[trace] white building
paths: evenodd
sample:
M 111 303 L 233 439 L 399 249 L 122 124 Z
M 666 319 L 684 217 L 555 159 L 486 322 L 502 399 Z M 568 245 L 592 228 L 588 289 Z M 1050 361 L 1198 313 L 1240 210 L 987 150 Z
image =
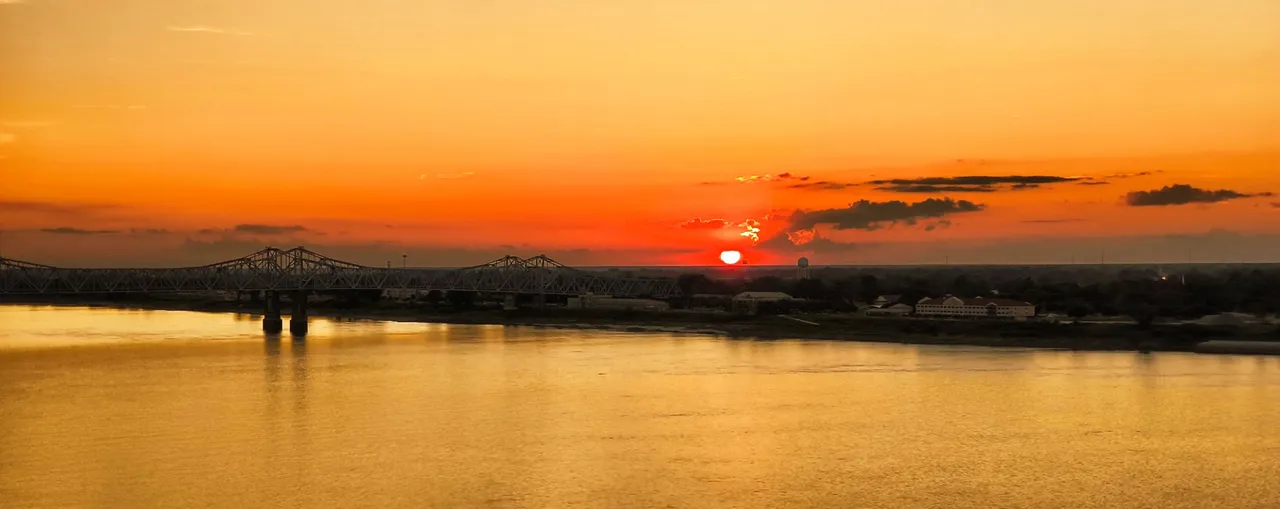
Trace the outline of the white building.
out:
M 772 302 L 795 300 L 791 295 L 781 292 L 773 292 L 749 291 L 738 294 L 732 298 L 737 301 Z
M 907 304 L 899 303 L 882 307 L 871 307 L 863 313 L 868 316 L 904 316 L 911 315 L 913 311 L 913 307 Z
M 974 298 L 963 298 L 951 296 L 939 298 L 926 298 L 919 301 L 915 307 L 915 315 L 925 317 L 1027 319 L 1035 316 L 1035 305 L 1026 302 L 1008 299 L 978 297 Z

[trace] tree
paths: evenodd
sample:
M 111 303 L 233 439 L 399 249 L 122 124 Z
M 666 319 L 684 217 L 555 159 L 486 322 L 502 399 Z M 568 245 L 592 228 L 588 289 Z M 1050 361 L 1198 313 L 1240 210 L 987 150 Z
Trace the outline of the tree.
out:
M 1093 307 L 1088 302 L 1081 299 L 1074 299 L 1067 302 L 1066 307 L 1067 315 L 1073 318 L 1078 319 L 1086 317 L 1094 313 Z
M 818 279 L 801 279 L 796 282 L 793 289 L 793 296 L 804 299 L 827 299 L 830 293 L 825 281 Z
M 1145 329 L 1149 328 L 1153 323 L 1157 315 L 1157 309 L 1153 306 L 1149 304 L 1136 304 L 1130 306 L 1126 309 L 1125 314 L 1135 320 L 1140 328 Z

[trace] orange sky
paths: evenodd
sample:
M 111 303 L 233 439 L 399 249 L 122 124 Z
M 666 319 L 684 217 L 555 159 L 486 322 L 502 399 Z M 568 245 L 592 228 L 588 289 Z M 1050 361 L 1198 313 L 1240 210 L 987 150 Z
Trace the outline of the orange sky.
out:
M 373 263 L 405 251 L 423 266 L 480 263 L 497 254 L 548 254 L 580 264 L 713 264 L 720 248 L 742 248 L 755 263 L 786 263 L 804 253 L 817 263 L 933 263 L 940 250 L 963 262 L 1061 262 L 1090 256 L 1110 243 L 1135 261 L 1185 259 L 1187 249 L 1169 245 L 1216 243 L 1217 259 L 1280 259 L 1280 196 L 1280 146 L 1280 4 L 1270 0 L 1201 1 L 1051 0 L 1028 2 L 763 0 L 455 1 L 0 0 L 0 255 L 75 265 L 202 263 L 272 245 L 306 244 Z M 982 209 L 839 229 L 832 222 L 799 229 L 792 212 L 846 209 L 856 201 L 917 203 L 930 199 L 967 200 Z M 964 176 L 1089 177 L 1017 190 L 1012 183 L 928 193 L 893 192 L 869 181 Z M 1126 195 L 1179 184 L 1207 192 L 1191 202 L 1156 206 L 1127 205 Z M 785 234 L 811 230 L 824 242 L 795 246 Z M 693 218 L 727 220 L 727 228 L 681 228 Z M 759 245 L 739 235 L 748 219 L 761 222 Z M 1050 241 L 1079 246 L 1079 254 L 1043 248 Z M 735 178 L 784 174 L 791 178 L 743 183 Z

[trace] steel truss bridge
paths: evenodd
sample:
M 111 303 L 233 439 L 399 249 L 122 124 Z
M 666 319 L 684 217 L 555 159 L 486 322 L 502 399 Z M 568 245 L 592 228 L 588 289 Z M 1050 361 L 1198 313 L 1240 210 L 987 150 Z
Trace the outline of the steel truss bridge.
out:
M 144 269 L 94 269 L 64 268 L 0 258 L 0 295 L 47 295 L 226 291 L 311 291 L 403 289 L 546 295 L 576 295 L 591 294 L 630 297 L 669 298 L 681 293 L 674 279 L 617 277 L 569 268 L 543 255 L 526 258 L 507 256 L 482 265 L 457 269 L 368 267 L 327 257 L 301 247 L 285 250 L 269 247 L 249 256 L 199 267 Z

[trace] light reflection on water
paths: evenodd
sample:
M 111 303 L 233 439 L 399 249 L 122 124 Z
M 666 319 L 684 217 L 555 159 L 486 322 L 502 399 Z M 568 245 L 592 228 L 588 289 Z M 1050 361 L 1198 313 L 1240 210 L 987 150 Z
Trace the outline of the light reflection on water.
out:
M 276 507 L 1122 507 L 1280 507 L 1280 358 L 1011 350 L 808 341 L 753 342 L 683 336 L 381 322 L 335 322 L 314 318 L 306 341 L 263 337 L 257 316 L 182 312 L 0 307 L 0 505 L 6 507 Z

